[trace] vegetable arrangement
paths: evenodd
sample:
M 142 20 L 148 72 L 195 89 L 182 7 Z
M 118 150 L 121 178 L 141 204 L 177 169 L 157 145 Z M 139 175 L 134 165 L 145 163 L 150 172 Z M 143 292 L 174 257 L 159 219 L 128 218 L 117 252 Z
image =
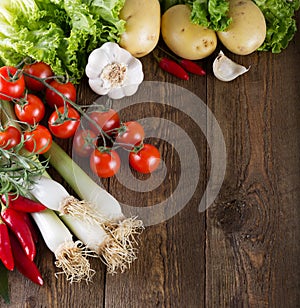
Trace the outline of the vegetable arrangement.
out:
M 199 60 L 212 54 L 217 45 L 217 37 L 227 49 L 235 53 L 245 55 L 257 50 L 271 51 L 277 53 L 282 51 L 293 37 L 296 30 L 295 12 L 300 6 L 300 0 L 289 1 L 275 0 L 244 0 L 240 2 L 233 0 L 151 0 L 147 1 L 127 0 L 111 0 L 107 1 L 87 0 L 15 0 L 6 0 L 1 2 L 0 9 L 0 63 L 9 66 L 15 66 L 27 57 L 50 65 L 56 75 L 68 75 L 74 83 L 79 82 L 84 73 L 89 54 L 95 49 L 108 42 L 116 42 L 134 57 L 142 57 L 152 52 L 158 43 L 160 32 L 167 46 L 177 55 L 184 59 Z M 87 75 L 91 74 L 91 86 L 96 93 L 105 94 L 110 92 L 111 88 L 104 85 L 98 85 L 99 76 L 88 69 Z M 112 92 L 117 92 L 115 98 L 133 94 L 142 78 L 138 72 L 139 79 L 130 83 L 127 94 L 115 87 Z M 244 46 L 239 46 L 242 41 Z
M 76 102 L 76 89 L 72 83 L 59 81 L 52 73 L 43 78 L 37 76 L 44 75 L 40 67 L 49 68 L 40 62 L 17 68 L 4 67 L 7 77 L 0 76 L 0 83 L 7 84 L 7 89 L 2 94 L 4 99 L 1 103 L 1 118 L 3 139 L 1 137 L 1 190 L 2 198 L 0 254 L 2 262 L 8 270 L 16 269 L 34 282 L 43 285 L 43 280 L 34 262 L 36 252 L 30 217 L 25 217 L 30 212 L 47 246 L 54 254 L 56 259 L 55 264 L 67 278 L 71 282 L 91 279 L 94 273 L 87 258 L 91 256 L 98 256 L 104 261 L 109 273 L 124 272 L 136 258 L 135 238 L 143 229 L 142 222 L 136 218 L 127 218 L 123 215 L 119 203 L 109 194 L 95 183 L 77 165 L 77 175 L 69 180 L 73 186 L 78 177 L 82 181 L 78 195 L 85 189 L 83 196 L 88 201 L 75 199 L 58 183 L 48 178 L 45 169 L 49 159 L 63 176 L 70 177 L 70 170 L 74 169 L 74 162 L 54 143 L 54 138 L 72 138 L 79 127 L 82 114 L 87 119 L 88 129 L 81 126 L 78 132 L 85 147 L 83 156 L 90 157 L 91 168 L 97 175 L 105 177 L 113 176 L 121 165 L 117 151 L 106 145 L 108 141 L 116 148 L 122 148 L 137 155 L 141 152 L 148 154 L 140 161 L 132 163 L 132 168 L 144 173 L 154 172 L 160 162 L 160 154 L 156 148 L 143 143 L 144 129 L 139 123 L 134 121 L 122 123 L 119 116 L 113 109 L 105 110 L 94 110 L 89 116 Z M 41 111 L 40 101 L 45 109 L 55 108 L 46 121 L 49 128 L 39 123 L 44 120 L 45 110 Z M 21 80 L 22 87 L 17 95 L 10 96 L 10 88 Z M 44 164 L 38 160 L 36 154 L 45 154 L 48 158 Z M 20 252 L 14 243 L 19 243 L 24 251 L 23 256 L 19 258 Z M 78 145 L 78 154 L 82 155 L 84 148 Z M 117 170 L 113 165 L 114 158 L 119 161 Z M 19 262 L 25 255 L 26 259 L 24 264 Z M 46 101 L 47 107 L 43 105 L 42 98 Z M 54 93 L 59 99 L 53 100 Z M 32 92 L 30 88 L 40 89 Z M 41 203 L 33 201 L 38 199 Z M 101 159 L 106 155 L 106 160 Z M 8 227 L 13 236 L 8 232 Z M 74 241 L 74 235 L 78 240 Z
M 36 264 L 36 243 L 39 238 L 38 229 L 48 247 L 54 254 L 56 266 L 69 282 L 90 281 L 95 272 L 90 266 L 89 257 L 99 257 L 106 265 L 109 273 L 124 272 L 137 257 L 136 237 L 143 229 L 143 223 L 136 217 L 125 217 L 117 200 L 93 181 L 54 141 L 59 138 L 73 138 L 73 153 L 82 159 L 87 159 L 91 170 L 96 177 L 107 178 L 116 175 L 124 163 L 119 156 L 120 151 L 129 151 L 129 165 L 136 172 L 148 174 L 159 168 L 161 160 L 159 150 L 151 144 L 145 143 L 145 133 L 141 124 L 136 121 L 123 121 L 112 106 L 99 106 L 88 112 L 78 104 L 75 84 L 79 82 L 85 72 L 93 92 L 115 99 L 134 94 L 144 78 L 142 62 L 138 59 L 152 52 L 160 68 L 183 80 L 189 80 L 189 73 L 201 76 L 206 74 L 202 67 L 193 61 L 210 56 L 215 50 L 219 40 L 230 52 L 245 56 L 256 50 L 269 50 L 276 53 L 287 47 L 296 30 L 294 14 L 299 7 L 300 1 L 262 0 L 197 0 L 165 1 L 112 0 L 106 1 L 86 0 L 2 0 L 0 6 L 0 98 L 1 102 L 0 143 L 0 193 L 1 197 L 0 240 L 0 295 L 8 301 L 8 284 L 7 271 L 17 270 L 35 283 L 43 286 L 43 279 Z M 250 70 L 232 61 L 220 52 L 213 64 L 213 71 L 218 80 L 229 81 Z M 50 178 L 46 171 L 49 162 L 70 185 L 79 198 L 71 196 L 63 186 Z M 170 51 L 162 50 L 167 56 L 159 57 L 155 51 L 160 34 Z
M 285 49 L 297 30 L 296 26 L 296 22 L 294 18 L 295 11 L 299 9 L 300 5 L 300 1 L 298 0 L 291 1 L 271 0 L 254 0 L 245 2 L 252 2 L 257 6 L 264 16 L 266 24 L 266 36 L 262 45 L 258 47 L 258 51 L 270 51 L 274 53 L 278 53 Z M 193 24 L 197 24 L 208 28 L 218 32 L 223 32 L 229 29 L 232 22 L 234 22 L 235 16 L 231 16 L 230 9 L 230 5 L 231 1 L 223 0 L 206 0 L 202 1 L 196 0 L 161 0 L 160 2 L 164 12 L 169 8 L 175 5 L 181 4 L 185 4 L 190 7 L 191 10 L 190 19 Z M 244 13 L 252 13 L 253 11 L 247 9 Z M 251 20 L 251 23 L 255 24 L 256 17 L 254 16 L 255 19 Z
M 247 55 L 257 50 L 271 51 L 277 53 L 287 47 L 288 43 L 293 37 L 296 30 L 296 22 L 294 18 L 295 11 L 299 9 L 300 5 L 300 1 L 282 1 L 272 0 L 268 1 L 234 0 L 223 0 L 219 1 L 213 0 L 197 1 L 199 0 L 176 1 L 160 1 L 163 10 L 161 26 L 162 38 L 171 51 L 178 56 L 191 60 L 200 60 L 210 55 L 215 51 L 218 38 L 225 48 L 233 53 L 240 55 Z M 222 81 L 230 81 L 249 70 L 232 61 L 218 61 L 226 56 L 219 56 L 215 59 L 213 72 L 218 79 Z

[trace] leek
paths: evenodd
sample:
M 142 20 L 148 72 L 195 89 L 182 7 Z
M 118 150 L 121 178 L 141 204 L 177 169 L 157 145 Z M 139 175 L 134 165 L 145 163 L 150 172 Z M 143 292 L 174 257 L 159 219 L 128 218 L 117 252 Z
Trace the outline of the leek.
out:
M 31 214 L 35 222 L 38 227 L 47 246 L 54 254 L 56 258 L 55 265 L 63 271 L 55 274 L 65 274 L 69 282 L 79 282 L 82 280 L 90 281 L 95 272 L 95 271 L 90 268 L 90 263 L 86 257 L 90 255 L 88 251 L 79 240 L 74 243 L 72 234 L 52 210 L 48 209 L 44 211 Z
M 119 221 L 125 219 L 120 205 L 118 201 L 110 194 L 105 190 L 95 183 L 66 153 L 57 143 L 53 142 L 50 150 L 43 155 L 48 159 L 49 159 L 50 163 L 65 180 L 72 188 L 80 198 L 88 201 L 93 204 L 96 204 L 99 212 L 103 214 L 106 218 L 115 221 Z
M 113 274 L 119 271 L 124 272 L 136 258 L 137 249 L 133 246 L 136 242 L 134 236 L 140 233 L 141 227 L 140 221 L 133 219 L 125 219 L 117 224 L 114 224 L 101 215 L 95 206 L 84 200 L 80 201 L 76 198 L 70 195 L 62 185 L 49 177 L 39 177 L 32 186 L 31 193 L 37 200 L 49 208 L 59 213 L 59 216 L 77 238 L 81 241 L 106 264 L 108 272 Z
M 144 229 L 143 222 L 135 217 L 126 218 L 122 212 L 119 202 L 110 194 L 91 179 L 67 154 L 60 146 L 53 142 L 50 150 L 43 155 L 48 159 L 50 163 L 57 171 L 68 183 L 78 195 L 82 199 L 93 205 L 95 210 L 100 217 L 104 217 L 102 224 L 103 228 L 112 234 L 113 237 L 128 247 L 128 250 L 133 251 L 133 246 L 136 242 L 135 237 Z

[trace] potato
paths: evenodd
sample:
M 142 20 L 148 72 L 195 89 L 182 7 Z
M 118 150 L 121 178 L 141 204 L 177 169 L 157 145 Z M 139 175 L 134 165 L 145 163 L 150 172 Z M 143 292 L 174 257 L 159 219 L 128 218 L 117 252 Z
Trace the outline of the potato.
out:
M 256 4 L 250 0 L 230 0 L 229 15 L 232 19 L 231 23 L 227 30 L 222 32 L 218 32 L 217 34 L 220 40 L 225 47 L 232 52 L 239 55 L 247 55 L 255 51 L 264 42 L 266 35 L 266 24 L 265 19 L 263 14 Z
M 217 43 L 217 37 L 215 31 L 209 29 L 205 27 L 191 23 L 190 18 L 191 10 L 187 5 L 181 4 L 170 7 L 162 16 L 161 29 L 162 37 L 167 46 L 177 55 L 183 58 L 191 60 L 196 60 L 204 58 L 208 56 L 216 49 Z
M 160 4 L 158 0 L 126 0 L 124 6 L 120 12 L 119 17 L 126 21 L 126 30 L 121 36 L 119 44 L 121 47 L 129 51 L 134 57 L 141 57 L 146 55 L 152 51 L 158 43 L 160 32 L 160 20 L 161 22 Z

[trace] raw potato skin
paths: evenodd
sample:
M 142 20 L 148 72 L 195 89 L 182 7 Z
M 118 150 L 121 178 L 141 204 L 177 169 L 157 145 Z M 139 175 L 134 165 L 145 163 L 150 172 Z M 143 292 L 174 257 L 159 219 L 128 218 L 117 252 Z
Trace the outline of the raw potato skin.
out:
M 160 4 L 158 0 L 126 0 L 124 6 L 120 12 L 119 17 L 126 21 L 126 30 L 121 36 L 119 44 L 120 46 L 128 51 L 135 57 L 142 57 L 150 53 L 154 49 L 158 42 L 160 33 L 160 25 L 161 19 Z
M 266 35 L 266 24 L 265 19 L 263 14 L 255 3 L 250 0 L 230 0 L 229 16 L 232 18 L 232 22 L 226 31 L 216 33 L 220 40 L 225 47 L 232 52 L 239 55 L 247 55 L 255 51 L 259 47 L 261 46 L 265 39 Z
M 167 46 L 177 55 L 183 58 L 191 60 L 198 60 L 206 57 L 213 53 L 217 45 L 217 37 L 216 32 L 202 26 L 191 23 L 190 18 L 191 10 L 187 5 L 181 4 L 170 7 L 163 15 L 161 29 L 162 37 Z

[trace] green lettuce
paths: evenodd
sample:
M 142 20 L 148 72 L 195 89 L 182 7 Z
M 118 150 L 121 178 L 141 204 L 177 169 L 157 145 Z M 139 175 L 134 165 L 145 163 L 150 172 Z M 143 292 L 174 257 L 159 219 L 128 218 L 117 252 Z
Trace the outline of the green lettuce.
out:
M 119 12 L 124 5 L 125 0 L 31 0 L 1 0 L 0 5 L 0 60 L 1 64 L 10 65 L 16 65 L 26 58 L 30 58 L 48 63 L 57 75 L 67 75 L 75 82 L 79 81 L 83 74 L 89 52 L 98 47 L 106 41 L 113 41 L 118 42 L 121 34 L 125 31 L 125 21 L 118 19 Z
M 229 4 L 228 0 L 160 0 L 161 9 L 163 13 L 172 6 L 180 4 L 184 4 L 188 5 L 191 9 L 191 22 L 211 29 L 217 31 L 223 31 L 230 25 L 231 19 L 227 16 L 229 9 Z
M 225 31 L 231 22 L 231 18 L 228 17 L 229 6 L 229 2 L 226 0 L 189 0 L 185 2 L 190 6 L 192 10 L 191 15 L 191 21 L 196 24 L 199 24 L 208 28 L 212 29 L 216 31 Z
M 274 53 L 278 53 L 287 47 L 289 43 L 292 39 L 297 29 L 296 22 L 294 18 L 295 12 L 299 9 L 300 5 L 300 0 L 294 0 L 290 1 L 286 0 L 253 0 L 256 4 L 261 10 L 265 17 L 267 27 L 267 31 L 266 38 L 262 46 L 258 50 L 268 51 L 272 51 Z

